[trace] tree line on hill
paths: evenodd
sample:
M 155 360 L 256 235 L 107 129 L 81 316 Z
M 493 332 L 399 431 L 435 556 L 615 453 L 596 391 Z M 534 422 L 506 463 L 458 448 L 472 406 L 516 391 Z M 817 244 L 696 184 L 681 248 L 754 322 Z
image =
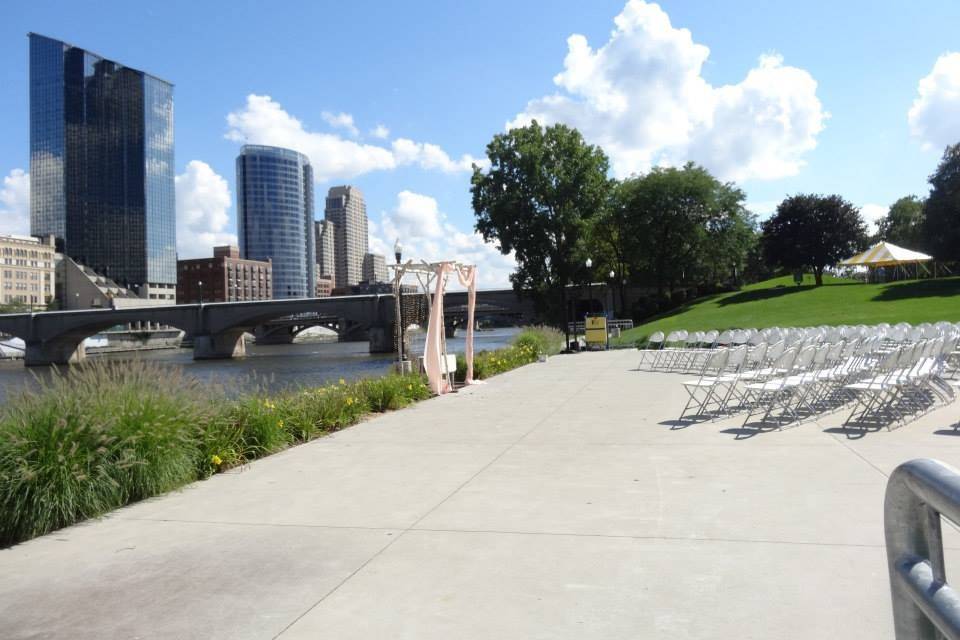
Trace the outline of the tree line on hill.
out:
M 824 270 L 880 239 L 931 253 L 940 261 L 960 261 L 960 144 L 948 147 L 935 173 L 930 176 L 931 192 L 924 201 L 912 195 L 895 202 L 872 238 L 858 208 L 839 195 L 797 194 L 783 200 L 772 215 L 762 223 L 746 208 L 744 192 L 733 182 L 722 182 L 691 161 L 680 167 L 659 167 L 621 179 L 609 178 L 609 160 L 600 147 L 587 144 L 576 129 L 560 124 L 545 127 L 536 122 L 494 136 L 486 150 L 490 165 L 484 169 L 474 166 L 471 190 L 477 231 L 506 254 L 514 254 L 518 269 L 510 276 L 515 289 L 530 292 L 543 311 L 560 322 L 569 319 L 568 285 L 604 281 L 616 290 L 622 302 L 627 285 L 641 285 L 656 293 L 617 313 L 637 319 L 670 308 L 694 296 L 802 269 L 812 271 L 819 286 Z

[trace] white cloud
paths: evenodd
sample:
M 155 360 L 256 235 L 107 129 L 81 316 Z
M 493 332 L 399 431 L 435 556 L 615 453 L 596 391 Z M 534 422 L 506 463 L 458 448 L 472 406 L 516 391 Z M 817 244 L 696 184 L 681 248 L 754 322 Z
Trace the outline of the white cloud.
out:
M 3 180 L 0 190 L 0 233 L 5 234 L 26 235 L 30 234 L 30 185 L 29 174 L 20 169 L 13 169 Z
M 450 158 L 448 154 L 436 145 L 428 143 L 419 143 L 403 138 L 397 138 L 392 143 L 392 149 L 398 164 L 405 165 L 416 164 L 425 169 L 437 169 L 446 173 L 453 173 L 472 170 L 472 165 L 487 166 L 488 162 L 487 158 L 477 159 L 467 153 L 456 160 Z
M 803 165 L 802 155 L 816 147 L 816 138 L 828 116 L 816 95 L 817 83 L 807 71 L 784 65 L 780 55 L 763 55 L 740 83 L 715 87 L 702 78 L 702 68 L 709 55 L 709 48 L 694 41 L 689 30 L 672 27 L 669 17 L 658 5 L 638 0 L 629 0 L 617 18 L 610 39 L 598 49 L 592 49 L 583 35 L 570 35 L 563 71 L 554 77 L 558 93 L 531 100 L 507 127 L 522 126 L 534 118 L 545 124 L 561 122 L 577 127 L 589 142 L 601 145 L 610 156 L 615 174 L 622 176 L 661 165 L 678 165 L 690 159 L 704 165 L 725 180 L 770 179 L 796 174 Z
M 754 214 L 760 219 L 765 219 L 772 215 L 776 210 L 781 201 L 777 200 L 767 200 L 763 201 L 746 202 L 745 208 Z
M 212 256 L 212 246 L 237 244 L 237 235 L 226 231 L 229 220 L 228 211 L 232 200 L 227 181 L 219 175 L 207 164 L 198 160 L 192 160 L 187 164 L 185 172 L 175 177 L 176 189 L 177 244 L 179 259 Z
M 941 149 L 949 145 L 960 142 L 960 52 L 942 54 L 936 61 L 930 74 L 920 80 L 918 86 L 918 94 L 908 113 L 908 122 L 912 133 L 921 143 L 924 149 Z
M 868 203 L 861 206 L 860 211 L 861 216 L 868 225 L 868 232 L 873 233 L 877 231 L 877 223 L 886 216 L 889 211 L 889 206 Z
M 332 127 L 346 130 L 350 135 L 355 136 L 359 135 L 359 131 L 355 125 L 353 115 L 343 112 L 336 114 L 325 111 L 321 114 L 322 119 Z
M 346 179 L 376 170 L 393 169 L 396 163 L 391 152 L 381 147 L 345 140 L 334 134 L 307 131 L 301 122 L 289 114 L 269 96 L 249 95 L 245 107 L 227 115 L 229 129 L 226 137 L 231 140 L 248 143 L 272 145 L 295 149 L 310 157 L 316 179 L 321 182 L 339 178 Z
M 250 94 L 243 108 L 227 114 L 228 131 L 225 138 L 239 142 L 287 147 L 302 152 L 310 158 L 316 180 L 320 182 L 351 178 L 377 170 L 390 170 L 402 165 L 416 165 L 429 170 L 436 169 L 450 173 L 470 170 L 470 164 L 475 160 L 467 154 L 454 161 L 437 145 L 402 139 L 395 140 L 391 148 L 344 139 L 335 134 L 311 131 L 305 128 L 302 122 L 288 113 L 269 96 Z
M 381 139 L 386 139 L 390 136 L 390 131 L 385 125 L 381 124 L 377 124 L 369 133 L 373 137 Z
M 507 288 L 511 286 L 508 277 L 515 269 L 516 264 L 513 255 L 504 255 L 493 245 L 485 242 L 481 236 L 474 232 L 464 232 L 449 222 L 446 215 L 440 211 L 437 201 L 430 196 L 402 190 L 397 196 L 397 203 L 393 209 L 382 214 L 379 223 L 371 219 L 369 227 L 371 252 L 392 256 L 394 242 L 398 237 L 403 245 L 404 258 L 421 259 L 428 261 L 454 260 L 478 266 L 478 288 Z M 450 288 L 460 288 L 455 279 L 450 279 Z

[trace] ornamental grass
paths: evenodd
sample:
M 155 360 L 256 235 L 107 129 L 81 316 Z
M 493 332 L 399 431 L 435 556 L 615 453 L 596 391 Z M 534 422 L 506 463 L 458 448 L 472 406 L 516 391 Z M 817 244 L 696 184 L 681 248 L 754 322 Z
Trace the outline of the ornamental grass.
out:
M 476 353 L 474 357 L 474 378 L 480 380 L 535 362 L 542 356 L 555 355 L 563 349 L 564 335 L 555 328 L 544 326 L 531 326 L 518 333 L 510 346 L 498 349 Z M 456 379 L 462 381 L 466 378 L 466 362 L 463 355 L 458 355 Z
M 431 395 L 423 377 L 392 375 L 381 378 L 270 394 L 258 393 L 230 399 L 222 390 L 198 382 L 178 369 L 139 361 L 123 362 L 96 360 L 37 383 L 37 388 L 8 399 L 0 413 L 0 546 L 6 546 L 100 515 L 127 504 L 175 489 L 197 480 L 354 424 L 370 413 L 398 409 Z

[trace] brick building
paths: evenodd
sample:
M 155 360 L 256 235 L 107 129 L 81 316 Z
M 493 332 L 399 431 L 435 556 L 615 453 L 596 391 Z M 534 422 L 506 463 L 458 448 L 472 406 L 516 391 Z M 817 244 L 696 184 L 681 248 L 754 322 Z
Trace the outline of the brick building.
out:
M 244 259 L 240 258 L 239 248 L 234 246 L 214 247 L 214 256 L 210 258 L 179 260 L 177 264 L 177 302 L 185 304 L 200 302 L 222 302 L 272 299 L 272 262 Z

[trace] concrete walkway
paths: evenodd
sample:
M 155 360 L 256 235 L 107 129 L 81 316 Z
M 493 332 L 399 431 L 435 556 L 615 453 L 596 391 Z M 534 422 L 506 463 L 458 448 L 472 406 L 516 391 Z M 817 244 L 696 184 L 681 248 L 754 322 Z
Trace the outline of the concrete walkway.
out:
M 835 429 L 843 416 L 746 439 L 736 439 L 738 420 L 670 429 L 685 399 L 678 375 L 635 372 L 636 351 L 561 356 L 493 379 L 484 385 L 384 416 L 169 495 L 118 511 L 110 517 L 0 551 L 0 638 L 250 638 L 423 639 L 852 638 L 892 638 L 882 525 L 882 500 L 887 476 L 897 464 L 912 457 L 933 456 L 960 467 L 960 440 L 947 425 L 958 419 L 958 404 L 931 414 L 907 427 L 851 440 Z M 960 559 L 958 536 L 949 529 L 948 566 Z

